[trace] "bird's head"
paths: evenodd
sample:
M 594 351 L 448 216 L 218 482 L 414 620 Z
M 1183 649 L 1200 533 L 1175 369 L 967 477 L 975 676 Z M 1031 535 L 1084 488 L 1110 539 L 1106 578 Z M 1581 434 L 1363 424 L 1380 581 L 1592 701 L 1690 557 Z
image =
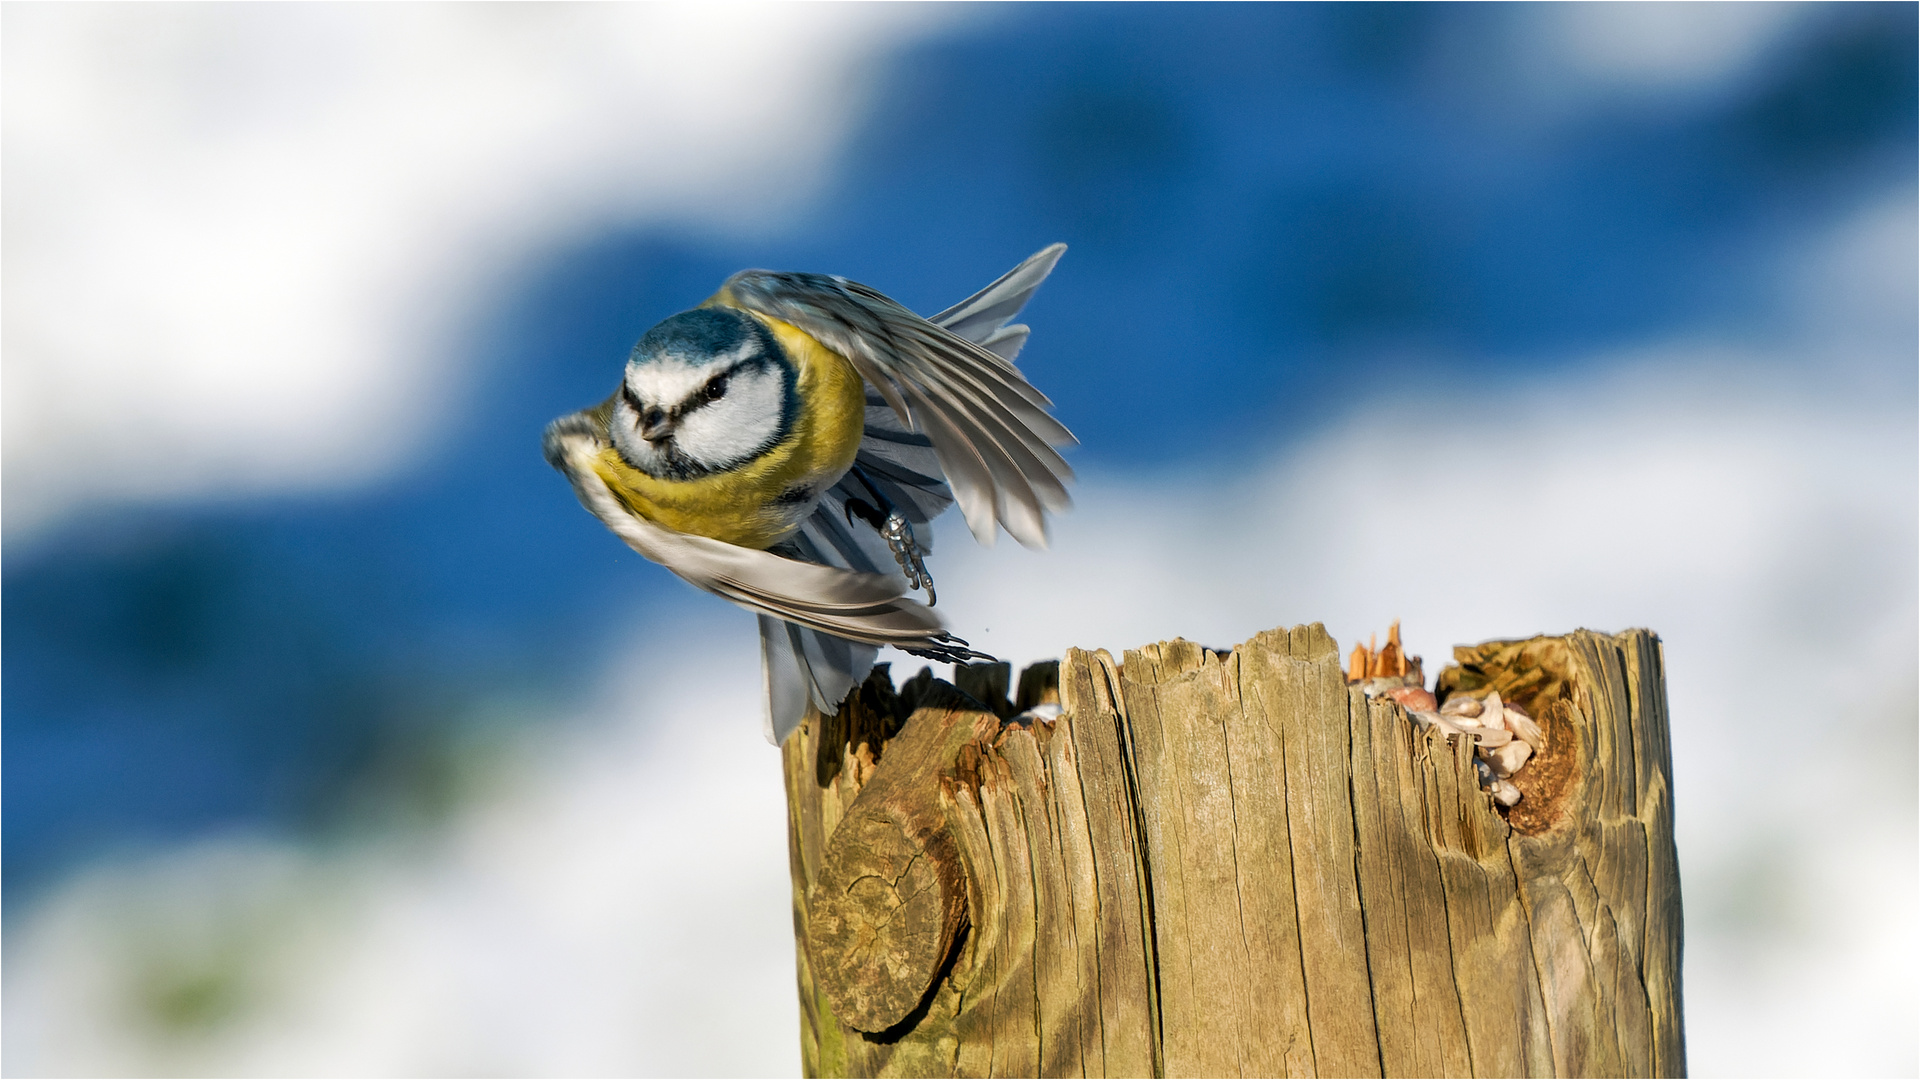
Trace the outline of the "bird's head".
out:
M 790 433 L 798 408 L 795 370 L 771 332 L 752 317 L 728 308 L 700 308 L 677 314 L 652 327 L 633 349 L 612 414 L 610 436 L 620 455 L 634 468 L 658 478 L 690 479 L 739 467 L 767 452 Z

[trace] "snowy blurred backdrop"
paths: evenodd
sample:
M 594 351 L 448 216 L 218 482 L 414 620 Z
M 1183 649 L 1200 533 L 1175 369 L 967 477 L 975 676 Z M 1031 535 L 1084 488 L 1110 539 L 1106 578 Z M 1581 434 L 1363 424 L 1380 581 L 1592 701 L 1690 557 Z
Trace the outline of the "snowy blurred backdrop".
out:
M 840 272 L 933 311 L 1056 239 L 1073 248 L 1034 306 L 1024 366 L 1080 437 L 1078 502 L 1047 553 L 977 548 L 948 520 L 935 566 L 956 629 L 1015 662 L 1181 635 L 1224 647 L 1271 626 L 1321 619 L 1346 644 L 1399 618 L 1432 672 L 1456 642 L 1647 625 L 1666 639 L 1686 917 L 1685 1016 L 1694 1075 L 1913 1074 L 1916 1069 L 1916 8 L 1911 5 L 1546 6 L 8 6 L 4 8 L 4 1071 L 12 1075 L 780 1074 L 799 1069 L 778 755 L 760 739 L 753 621 L 629 553 L 582 510 L 537 452 L 542 424 L 606 394 L 633 339 L 744 265 Z

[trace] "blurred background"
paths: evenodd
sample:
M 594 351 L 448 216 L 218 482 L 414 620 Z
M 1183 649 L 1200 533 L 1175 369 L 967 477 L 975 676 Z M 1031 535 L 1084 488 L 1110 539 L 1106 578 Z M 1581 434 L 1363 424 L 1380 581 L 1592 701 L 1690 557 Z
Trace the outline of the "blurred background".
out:
M 11 1075 L 783 1074 L 799 1069 L 779 755 L 761 740 L 754 621 L 630 553 L 583 511 L 538 453 L 544 422 L 606 396 L 634 339 L 747 265 L 841 273 L 936 311 L 1055 239 L 1072 249 L 1032 307 L 1024 367 L 1079 436 L 1077 502 L 1046 553 L 978 546 L 945 519 L 934 567 L 955 629 L 1015 663 L 1182 636 L 1225 647 L 1268 627 L 1320 620 L 1346 645 L 1398 619 L 1433 673 L 1456 644 L 1581 628 L 1653 627 L 1666 641 L 1686 916 L 1685 1011 L 1695 1075 L 1913 1075 L 1916 1057 L 1916 32 L 1914 5 L 636 6 L 7 5 L 4 14 L 4 1070 Z

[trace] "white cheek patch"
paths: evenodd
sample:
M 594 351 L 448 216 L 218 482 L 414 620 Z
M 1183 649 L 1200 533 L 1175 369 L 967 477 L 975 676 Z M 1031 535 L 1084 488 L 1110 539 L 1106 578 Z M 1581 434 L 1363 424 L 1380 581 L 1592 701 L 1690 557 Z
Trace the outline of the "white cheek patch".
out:
M 755 367 L 735 371 L 728 379 L 725 397 L 687 412 L 678 426 L 675 441 L 677 451 L 706 469 L 719 469 L 749 460 L 773 441 L 780 431 L 785 395 L 784 381 L 778 368 Z

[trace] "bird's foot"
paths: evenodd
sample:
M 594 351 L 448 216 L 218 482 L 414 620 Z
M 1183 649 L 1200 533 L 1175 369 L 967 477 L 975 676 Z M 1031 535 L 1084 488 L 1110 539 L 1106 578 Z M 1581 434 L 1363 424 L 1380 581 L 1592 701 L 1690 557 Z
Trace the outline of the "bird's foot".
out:
M 938 637 L 928 639 L 917 645 L 896 645 L 903 652 L 944 663 L 960 664 L 975 661 L 996 661 L 996 657 L 973 649 L 965 640 L 943 632 Z
M 932 579 L 924 564 L 923 553 L 914 537 L 911 523 L 857 467 L 853 472 L 874 498 L 874 503 L 858 498 L 847 499 L 845 510 L 849 524 L 857 517 L 873 528 L 886 542 L 912 589 L 924 588 L 928 595 L 927 606 L 935 606 L 937 599 Z
M 910 522 L 896 509 L 886 519 L 879 531 L 884 538 L 912 588 L 924 588 L 928 595 L 927 606 L 934 606 L 937 600 L 933 581 L 924 564 L 923 554 L 914 537 Z

